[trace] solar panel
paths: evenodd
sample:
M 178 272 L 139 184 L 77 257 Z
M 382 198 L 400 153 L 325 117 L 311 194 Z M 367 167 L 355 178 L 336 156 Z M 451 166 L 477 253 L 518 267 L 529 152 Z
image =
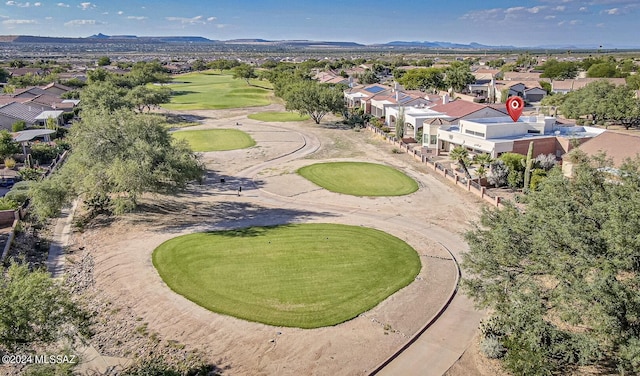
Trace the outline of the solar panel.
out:
M 378 93 L 385 90 L 385 88 L 377 86 L 375 86 L 367 88 L 364 90 L 374 94 Z

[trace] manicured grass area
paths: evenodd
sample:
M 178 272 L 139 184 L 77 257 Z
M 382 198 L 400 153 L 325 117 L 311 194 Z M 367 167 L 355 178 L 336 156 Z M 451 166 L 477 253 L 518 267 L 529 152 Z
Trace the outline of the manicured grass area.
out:
M 261 112 L 248 115 L 248 118 L 255 120 L 267 122 L 286 122 L 305 121 L 311 118 L 307 115 L 302 116 L 298 113 L 292 112 Z
M 233 79 L 230 74 L 218 74 L 210 71 L 179 75 L 174 78 L 174 83 L 170 85 L 173 93 L 170 103 L 162 105 L 166 109 L 177 110 L 218 109 L 236 108 L 258 106 L 264 106 L 271 103 L 272 91 L 266 89 L 272 87 L 270 83 L 266 81 L 251 80 L 252 86 L 247 85 L 246 81 L 241 79 Z
M 418 188 L 417 182 L 398 170 L 384 165 L 361 162 L 330 162 L 310 165 L 299 169 L 297 173 L 316 184 L 330 191 L 357 196 L 397 196 L 409 194 L 415 192 Z
M 418 254 L 405 242 L 381 231 L 362 227 L 331 224 L 306 224 L 272 227 L 255 227 L 232 231 L 221 231 L 184 235 L 166 241 L 153 252 L 153 263 L 162 278 L 171 289 L 192 301 L 212 311 L 248 320 L 278 326 L 312 328 L 334 325 L 348 320 L 373 307 L 390 295 L 413 281 L 421 266 Z
M 210 130 L 193 130 L 177 131 L 172 133 L 173 137 L 186 140 L 190 145 L 193 151 L 198 152 L 220 151 L 240 149 L 253 146 L 257 143 L 252 139 L 250 135 L 242 131 L 234 129 L 212 129 Z

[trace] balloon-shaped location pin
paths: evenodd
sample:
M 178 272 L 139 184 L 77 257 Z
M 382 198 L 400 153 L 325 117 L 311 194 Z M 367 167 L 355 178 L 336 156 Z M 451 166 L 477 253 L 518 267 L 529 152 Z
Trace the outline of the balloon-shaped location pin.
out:
M 514 122 L 517 122 L 523 111 L 524 106 L 524 102 L 522 98 L 518 96 L 512 96 L 507 99 L 506 104 L 507 111 L 510 116 Z

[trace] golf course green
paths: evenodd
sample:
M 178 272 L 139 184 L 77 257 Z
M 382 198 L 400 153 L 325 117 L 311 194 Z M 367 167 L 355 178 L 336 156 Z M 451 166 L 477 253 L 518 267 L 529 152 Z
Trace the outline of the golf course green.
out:
M 162 107 L 171 110 L 196 110 L 219 109 L 238 108 L 260 106 L 265 106 L 271 103 L 272 92 L 271 85 L 268 81 L 250 80 L 251 86 L 244 79 L 233 79 L 231 74 L 219 74 L 211 71 L 192 73 L 176 76 L 170 86 L 173 92 L 170 103 L 163 104 Z
M 234 129 L 211 129 L 207 130 L 191 130 L 177 131 L 172 133 L 173 137 L 177 139 L 182 139 L 187 141 L 193 151 L 198 152 L 223 151 L 241 149 L 254 146 L 257 143 L 252 139 L 250 135 L 242 131 Z
M 384 165 L 364 162 L 329 162 L 309 165 L 299 169 L 297 173 L 319 186 L 333 192 L 357 196 L 397 196 L 409 194 L 418 190 L 417 182 L 398 170 Z
M 370 309 L 395 292 L 411 283 L 419 272 L 421 265 L 418 253 L 402 240 L 381 231 L 364 227 L 333 224 L 303 224 L 269 227 L 254 227 L 236 230 L 197 233 L 176 237 L 161 244 L 153 253 L 153 263 L 163 280 L 172 290 L 203 307 L 215 312 L 276 326 L 311 328 L 335 325 L 353 318 Z

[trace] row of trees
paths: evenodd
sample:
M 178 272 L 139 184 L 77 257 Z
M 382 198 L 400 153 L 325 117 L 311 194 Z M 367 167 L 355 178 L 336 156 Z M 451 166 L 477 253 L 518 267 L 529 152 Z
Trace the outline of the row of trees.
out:
M 88 86 L 81 92 L 82 120 L 74 124 L 69 133 L 68 140 L 72 152 L 63 166 L 51 177 L 31 186 L 30 191 L 32 207 L 38 217 L 45 218 L 57 215 L 64 204 L 75 197 L 81 197 L 91 213 L 122 213 L 135 208 L 141 195 L 145 193 L 172 193 L 184 189 L 189 182 L 201 180 L 204 172 L 203 165 L 185 142 L 173 139 L 164 125 L 164 118 L 159 115 L 143 113 L 143 109 L 168 101 L 169 93 L 167 88 L 152 88 L 148 84 L 157 80 L 166 82 L 169 78 L 158 63 L 137 64 L 128 75 L 119 76 L 97 69 L 90 77 Z
M 640 208 L 640 158 L 625 163 L 616 175 L 610 175 L 604 167 L 609 165 L 603 157 L 591 159 L 575 152 L 575 178 L 566 179 L 559 168 L 552 169 L 538 188 L 528 193 L 526 210 L 520 210 L 508 202 L 500 209 L 485 209 L 479 222 L 465 237 L 471 250 L 463 256 L 462 266 L 465 273 L 462 286 L 480 307 L 488 309 L 490 317 L 480 326 L 483 337 L 481 348 L 488 356 L 502 359 L 508 370 L 519 375 L 544 375 L 580 373 L 587 367 L 599 374 L 640 374 L 640 256 L 640 217 L 636 214 Z
M 420 90 L 425 92 L 451 88 L 457 92 L 462 92 L 470 84 L 475 82 L 475 78 L 471 72 L 467 64 L 459 62 L 453 62 L 450 66 L 445 69 L 435 68 L 421 68 L 409 70 L 400 77 L 395 79 L 407 89 L 412 90 Z
M 557 94 L 544 98 L 541 104 L 558 107 L 563 115 L 568 118 L 578 119 L 585 118 L 594 123 L 601 124 L 608 122 L 622 125 L 627 129 L 640 126 L 640 100 L 636 96 L 634 89 L 629 85 L 616 86 L 606 80 L 601 80 L 589 84 L 583 88 L 564 95 Z

